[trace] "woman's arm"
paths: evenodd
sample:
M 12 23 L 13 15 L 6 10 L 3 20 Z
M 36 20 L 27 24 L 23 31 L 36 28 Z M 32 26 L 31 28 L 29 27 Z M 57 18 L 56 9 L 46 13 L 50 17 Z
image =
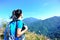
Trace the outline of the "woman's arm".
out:
M 23 34 L 28 30 L 28 27 L 24 25 L 25 28 L 22 32 L 21 30 L 23 29 L 18 28 L 17 31 L 17 37 L 19 37 Z

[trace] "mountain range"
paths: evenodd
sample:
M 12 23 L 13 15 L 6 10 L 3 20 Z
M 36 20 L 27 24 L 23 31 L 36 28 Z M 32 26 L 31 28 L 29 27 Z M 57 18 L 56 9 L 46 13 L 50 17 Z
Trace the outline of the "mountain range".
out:
M 24 24 L 27 24 L 30 32 L 34 32 L 38 34 L 42 34 L 51 38 L 60 38 L 60 17 L 59 16 L 56 16 L 43 20 L 38 19 L 34 18 L 27 18 L 24 20 L 22 20 L 26 23 Z

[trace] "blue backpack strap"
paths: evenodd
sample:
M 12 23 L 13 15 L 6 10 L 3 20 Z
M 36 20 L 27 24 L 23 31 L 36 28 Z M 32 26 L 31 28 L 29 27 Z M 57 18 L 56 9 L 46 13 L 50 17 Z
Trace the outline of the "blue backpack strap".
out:
M 15 33 L 15 37 L 17 37 L 17 34 L 16 36 L 17 32 L 17 21 L 19 20 L 16 20 L 16 26 Z

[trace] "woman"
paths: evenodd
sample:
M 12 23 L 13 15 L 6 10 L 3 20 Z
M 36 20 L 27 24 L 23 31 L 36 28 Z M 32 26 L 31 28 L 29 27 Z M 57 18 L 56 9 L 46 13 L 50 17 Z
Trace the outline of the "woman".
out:
M 16 9 L 18 10 L 14 10 L 12 13 L 12 17 L 11 15 L 12 21 L 10 23 L 10 33 L 11 35 L 15 35 L 15 39 L 13 40 L 25 40 L 25 34 L 24 34 L 27 30 L 28 29 L 27 26 L 26 27 L 22 21 L 22 16 L 23 18 L 22 11 L 21 9 Z
M 14 22 L 15 20 L 19 20 L 19 21 L 17 21 L 17 24 L 18 26 L 17 26 L 17 31 L 15 32 L 17 37 L 21 37 L 22 39 L 21 40 L 23 39 L 24 40 L 24 37 L 23 37 L 25 32 L 27 31 L 28 28 L 27 28 L 28 27 L 23 25 L 22 18 L 24 16 L 22 15 L 22 10 L 20 9 L 14 10 L 12 14 L 12 17 L 11 17 L 13 19 Z M 26 28 L 23 31 L 21 31 L 23 27 L 23 26 Z M 23 38 L 22 37 L 23 37 Z

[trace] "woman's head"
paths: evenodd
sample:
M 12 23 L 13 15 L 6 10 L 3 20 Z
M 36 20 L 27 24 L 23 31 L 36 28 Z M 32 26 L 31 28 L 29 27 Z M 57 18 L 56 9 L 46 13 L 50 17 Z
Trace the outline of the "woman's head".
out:
M 22 18 L 22 10 L 20 9 L 16 9 L 18 10 L 13 10 L 12 15 L 11 19 L 12 18 L 13 19 L 17 19 Z

